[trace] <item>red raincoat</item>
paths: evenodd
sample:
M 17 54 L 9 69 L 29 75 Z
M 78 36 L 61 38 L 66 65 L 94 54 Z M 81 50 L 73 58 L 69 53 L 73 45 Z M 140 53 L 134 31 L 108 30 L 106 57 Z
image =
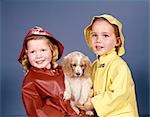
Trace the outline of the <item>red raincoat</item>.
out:
M 64 75 L 62 70 L 60 66 L 59 66 L 55 69 L 49 69 L 51 70 L 45 69 L 40 69 L 32 67 L 29 63 L 30 69 L 29 67 L 29 71 L 25 77 L 25 78 L 22 85 L 22 96 L 24 105 L 28 116 L 31 117 L 80 117 L 86 117 L 84 114 L 78 115 L 74 112 L 70 105 L 70 101 L 67 101 L 63 100 L 63 95 L 65 87 L 64 82 Z M 61 58 L 64 49 L 63 45 L 56 39 L 55 39 L 51 33 L 41 28 L 36 26 L 29 30 L 24 40 L 22 48 L 20 55 L 18 59 L 19 62 L 22 63 L 23 56 L 25 55 L 26 45 L 27 45 L 28 37 L 32 36 L 33 35 L 39 35 L 48 37 L 51 42 L 56 45 L 57 45 L 59 54 L 57 60 Z
M 63 100 L 64 84 L 64 75 L 62 70 L 61 67 L 57 67 L 57 69 L 53 70 L 44 69 L 40 69 L 32 67 L 31 67 L 29 72 L 26 76 L 23 82 L 22 89 L 22 95 L 25 108 L 29 117 L 79 117 L 77 116 L 83 117 L 87 117 L 83 115 L 75 115 L 75 113 L 72 109 L 69 101 L 65 101 Z

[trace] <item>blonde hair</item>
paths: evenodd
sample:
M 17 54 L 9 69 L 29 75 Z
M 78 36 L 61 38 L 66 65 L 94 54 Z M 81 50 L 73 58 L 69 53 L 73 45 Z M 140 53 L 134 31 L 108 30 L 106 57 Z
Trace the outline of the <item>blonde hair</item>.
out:
M 58 58 L 58 53 L 59 55 L 58 51 L 58 47 L 54 44 L 52 43 L 48 37 L 44 36 L 40 36 L 34 35 L 36 36 L 31 36 L 27 38 L 27 41 L 25 47 L 26 45 L 26 49 L 27 51 L 27 42 L 30 40 L 35 40 L 44 39 L 48 40 L 49 47 L 52 53 L 52 62 L 51 60 L 52 69 L 55 69 L 56 68 L 58 64 L 56 62 Z M 26 75 L 29 71 L 29 67 L 30 69 L 31 65 L 28 59 L 27 52 L 25 52 L 24 56 L 21 58 L 21 63 L 23 67 L 25 73 Z

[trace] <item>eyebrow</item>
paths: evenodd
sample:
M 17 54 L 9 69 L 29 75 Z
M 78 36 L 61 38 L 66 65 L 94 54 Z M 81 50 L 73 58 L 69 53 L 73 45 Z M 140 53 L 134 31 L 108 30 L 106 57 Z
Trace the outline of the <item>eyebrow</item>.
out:
M 100 33 L 94 32 L 91 31 L 90 34 L 96 33 L 98 34 Z M 99 34 L 106 33 L 110 33 L 108 32 L 102 32 Z

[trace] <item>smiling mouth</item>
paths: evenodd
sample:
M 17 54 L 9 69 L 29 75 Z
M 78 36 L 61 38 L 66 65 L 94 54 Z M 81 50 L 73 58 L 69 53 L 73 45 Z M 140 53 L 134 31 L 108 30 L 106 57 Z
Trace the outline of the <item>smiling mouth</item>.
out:
M 37 64 L 40 64 L 44 62 L 44 60 L 40 60 L 42 61 L 36 61 Z

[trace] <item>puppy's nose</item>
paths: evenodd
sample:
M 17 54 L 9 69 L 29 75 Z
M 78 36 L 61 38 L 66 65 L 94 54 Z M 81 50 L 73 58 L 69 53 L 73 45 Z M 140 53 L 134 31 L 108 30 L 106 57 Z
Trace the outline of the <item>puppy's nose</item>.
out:
M 80 76 L 80 73 L 76 73 L 77 76 Z

